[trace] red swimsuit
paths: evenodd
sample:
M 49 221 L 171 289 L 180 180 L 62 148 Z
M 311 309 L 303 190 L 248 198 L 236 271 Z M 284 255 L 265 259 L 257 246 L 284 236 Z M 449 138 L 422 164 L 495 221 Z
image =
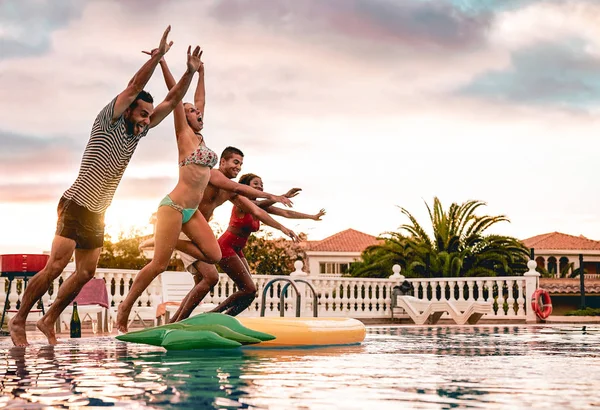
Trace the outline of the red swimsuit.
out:
M 249 237 L 238 236 L 229 231 L 225 231 L 218 240 L 222 254 L 222 258 L 228 258 L 237 255 L 241 258 L 245 258 L 243 251 Z M 260 228 L 260 222 L 249 213 L 245 213 L 242 218 L 237 217 L 236 212 L 236 207 L 234 207 L 231 216 L 229 224 L 230 227 L 235 227 L 249 234 L 258 231 Z

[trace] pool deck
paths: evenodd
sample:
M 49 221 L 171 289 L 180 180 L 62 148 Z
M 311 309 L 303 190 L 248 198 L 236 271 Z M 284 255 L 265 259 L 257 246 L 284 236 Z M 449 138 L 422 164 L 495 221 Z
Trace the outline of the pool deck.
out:
M 600 324 L 600 316 L 550 316 L 545 322 L 531 323 L 531 325 L 544 324 Z M 382 325 L 386 324 L 393 325 L 410 325 L 417 326 L 409 319 L 387 319 L 360 319 L 366 326 L 373 325 Z M 512 324 L 528 324 L 523 320 L 510 320 L 510 321 L 499 319 L 481 319 L 475 326 L 479 325 Z M 456 326 L 455 322 L 450 319 L 442 319 L 436 324 L 441 325 L 451 325 Z M 468 327 L 473 325 L 464 325 Z M 426 324 L 424 326 L 431 326 Z
M 514 325 L 519 325 L 562 324 L 578 325 L 593 324 L 600 324 L 600 316 L 551 316 L 544 322 L 528 324 L 524 321 L 488 320 L 481 320 L 477 325 L 463 325 L 466 326 Z M 360 319 L 367 327 L 374 326 L 433 326 L 431 325 L 415 325 L 408 319 L 397 320 L 385 319 Z M 33 322 L 27 324 L 27 335 L 30 342 L 38 343 L 44 340 L 44 335 L 36 329 Z M 96 337 L 117 336 L 116 329 L 111 333 L 93 333 L 90 327 L 84 326 L 82 329 L 82 338 Z M 434 326 L 458 326 L 451 320 L 441 320 Z M 58 340 L 69 338 L 69 334 L 65 332 L 57 334 Z M 0 341 L 5 342 L 10 336 L 0 335 Z M 138 330 L 142 328 L 135 326 L 130 330 Z

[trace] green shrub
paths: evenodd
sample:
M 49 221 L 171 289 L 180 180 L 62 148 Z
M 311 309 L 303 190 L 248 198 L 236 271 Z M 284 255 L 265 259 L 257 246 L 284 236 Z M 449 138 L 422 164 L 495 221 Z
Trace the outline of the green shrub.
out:
M 588 308 L 590 307 L 583 309 L 579 309 L 567 312 L 565 315 L 568 316 L 600 316 L 600 308 Z

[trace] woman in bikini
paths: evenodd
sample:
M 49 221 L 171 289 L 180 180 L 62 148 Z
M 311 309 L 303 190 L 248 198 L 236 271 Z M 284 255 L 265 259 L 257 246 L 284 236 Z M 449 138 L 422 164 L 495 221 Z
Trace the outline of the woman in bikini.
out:
M 255 298 L 257 289 L 251 277 L 249 265 L 243 253 L 244 248 L 251 233 L 258 231 L 260 227 L 260 221 L 251 214 L 245 212 L 235 205 L 232 210 L 231 218 L 227 229 L 218 240 L 222 254 L 222 258 L 219 263 L 220 268 L 233 280 L 238 289 L 212 311 L 221 312 L 234 316 L 245 310 Z M 274 202 L 270 200 L 254 200 L 256 204 L 271 214 L 293 219 L 311 219 L 317 221 L 326 213 L 322 208 L 317 214 L 311 215 L 285 209 L 278 208 L 273 206 Z M 245 174 L 239 178 L 239 183 L 247 185 L 259 190 L 263 191 L 263 183 L 261 178 L 254 174 Z M 285 195 L 292 198 L 296 193 L 292 190 Z
M 221 257 L 220 248 L 208 223 L 199 212 L 200 217 L 194 216 L 210 178 L 210 171 L 218 161 L 218 155 L 206 146 L 202 135 L 204 106 L 203 102 L 198 107 L 180 102 L 173 112 L 179 160 L 179 176 L 177 184 L 173 190 L 163 198 L 158 207 L 155 236 L 154 258 L 138 273 L 125 299 L 118 307 L 117 327 L 120 332 L 127 332 L 128 319 L 132 306 L 142 293 L 159 274 L 165 271 L 177 243 L 181 230 L 192 240 L 187 244 L 196 248 L 194 254 L 207 263 L 217 263 Z M 200 59 L 202 52 L 198 46 L 193 54 L 193 63 L 200 76 L 196 95 L 204 95 L 203 64 Z M 160 63 L 167 87 L 171 89 L 176 83 L 164 59 Z

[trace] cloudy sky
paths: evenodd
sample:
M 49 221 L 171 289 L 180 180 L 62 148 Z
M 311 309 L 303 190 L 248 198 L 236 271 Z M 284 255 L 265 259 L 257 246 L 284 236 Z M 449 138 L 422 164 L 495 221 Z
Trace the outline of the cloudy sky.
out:
M 120 92 L 147 57 L 139 51 L 156 47 L 164 28 L 171 23 L 174 46 L 166 56 L 176 77 L 184 71 L 187 45 L 202 45 L 208 90 L 204 133 L 208 146 L 219 152 L 230 144 L 246 152 L 243 171 L 262 175 L 266 191 L 280 194 L 297 185 L 304 190 L 295 200 L 296 210 L 313 213 L 324 207 L 328 211 L 322 222 L 282 220 L 283 224 L 316 240 L 349 228 L 376 235 L 405 223 L 397 207 L 406 207 L 425 223 L 427 203 L 437 196 L 446 204 L 474 199 L 487 201 L 486 214 L 506 214 L 510 220 L 493 231 L 522 238 L 553 231 L 600 239 L 600 193 L 596 190 L 600 119 L 600 2 L 589 0 L 540 1 L 514 0 L 178 0 L 168 1 L 153 0 L 1 0 L 0 13 L 0 253 L 48 250 L 54 233 L 57 201 L 75 178 L 93 120 L 101 108 Z M 177 174 L 177 154 L 171 115 L 140 143 L 106 216 L 109 234 L 135 226 L 148 233 L 148 220 L 161 198 L 175 186 Z M 146 88 L 160 101 L 167 94 L 159 68 Z M 231 207 L 226 204 L 215 213 L 215 223 L 226 227 Z

